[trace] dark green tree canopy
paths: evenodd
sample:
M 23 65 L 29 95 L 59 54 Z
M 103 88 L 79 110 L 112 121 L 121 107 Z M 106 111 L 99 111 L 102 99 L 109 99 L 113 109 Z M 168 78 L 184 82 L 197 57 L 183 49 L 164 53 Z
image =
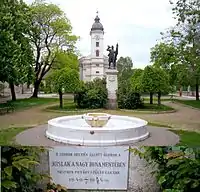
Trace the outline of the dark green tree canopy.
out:
M 5 0 L 1 3 L 0 10 L 0 61 L 1 59 L 0 66 L 0 81 L 7 81 L 8 83 L 12 82 L 15 84 L 24 83 L 29 77 L 32 72 L 31 68 L 33 63 L 33 51 L 28 39 L 27 34 L 29 30 L 30 16 L 29 8 L 23 1 L 15 0 L 10 1 Z

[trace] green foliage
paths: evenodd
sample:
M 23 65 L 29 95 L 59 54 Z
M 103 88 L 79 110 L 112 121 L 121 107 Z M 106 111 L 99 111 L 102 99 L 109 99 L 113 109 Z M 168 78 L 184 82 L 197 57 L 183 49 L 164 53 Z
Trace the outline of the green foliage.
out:
M 158 167 L 152 173 L 156 175 L 158 183 L 163 191 L 190 192 L 196 192 L 200 191 L 200 152 L 199 148 L 189 148 L 180 146 L 182 147 L 144 147 L 138 150 L 133 148 L 131 151 L 143 158 L 147 160 L 147 162 Z
M 167 68 L 164 66 L 168 66 L 170 77 L 170 83 L 179 87 L 184 86 L 188 86 L 195 87 L 196 95 L 196 100 L 199 100 L 199 95 L 200 73 L 200 53 L 199 18 L 199 13 L 200 1 L 196 0 L 179 0 L 177 1 L 169 1 L 172 5 L 172 10 L 173 14 L 177 21 L 177 24 L 169 30 L 167 31 L 167 35 L 162 39 L 167 39 L 168 43 L 162 43 L 158 44 L 152 49 L 151 54 L 151 58 L 154 63 L 164 68 Z
M 179 47 L 175 46 L 176 45 L 172 42 L 161 42 L 157 44 L 152 48 L 151 49 L 151 61 L 155 67 L 161 68 L 165 70 L 169 76 L 170 85 L 175 85 L 179 84 L 177 81 L 177 75 L 179 71 L 177 67 L 176 67 L 179 63 L 180 65 L 180 54 Z
M 117 62 L 118 78 L 118 80 L 119 84 L 124 82 L 125 81 L 126 81 L 131 77 L 133 72 L 132 71 L 133 63 L 131 58 L 129 57 L 120 57 Z
M 133 65 L 132 59 L 129 57 L 120 57 L 117 62 L 117 69 L 120 73 L 121 72 L 124 70 L 128 69 L 132 69 Z
M 57 92 L 64 89 L 64 92 L 67 93 L 72 93 L 78 89 L 80 83 L 79 78 L 79 74 L 77 70 L 71 68 L 65 67 L 65 68 L 57 70 L 54 70 L 48 78 L 51 80 L 51 84 L 53 89 L 53 91 Z
M 1 4 L 0 9 L 0 16 L 1 20 L 0 25 L 0 66 L 0 81 L 6 81 L 9 83 L 13 83 L 17 85 L 21 83 L 28 82 L 26 81 L 31 80 L 32 76 L 33 52 L 30 42 L 27 36 L 27 34 L 30 28 L 30 19 L 29 8 L 23 1 L 13 0 L 12 3 L 8 0 L 4 0 Z
M 143 91 L 142 83 L 143 71 L 142 69 L 134 69 L 133 74 L 130 80 L 131 82 L 131 88 L 134 92 L 138 93 L 142 93 Z
M 63 92 L 66 93 L 73 93 L 77 90 L 79 89 L 80 84 L 78 68 L 78 59 L 76 55 L 74 53 L 70 52 L 63 51 L 59 51 L 57 55 L 56 56 L 54 63 L 55 63 L 54 67 L 51 71 L 47 78 L 46 78 L 48 86 L 52 91 L 59 93 L 60 103 L 60 108 L 64 107 L 63 106 L 62 96 Z
M 89 108 L 93 109 L 98 108 L 102 108 L 106 107 L 108 94 L 107 91 L 106 87 L 106 83 L 105 79 L 102 80 L 97 78 L 97 79 L 92 80 L 94 81 L 84 83 L 82 82 L 80 87 L 79 88 L 75 93 L 75 103 L 76 103 L 78 108 Z
M 178 87 L 182 86 L 186 86 L 194 84 L 192 79 L 193 79 L 191 71 L 186 67 L 185 62 L 183 59 L 184 52 L 182 51 L 181 50 L 180 46 L 173 44 L 173 42 L 167 43 L 162 42 L 157 44 L 151 49 L 151 61 L 154 63 L 153 66 L 164 69 L 166 73 L 167 73 L 169 77 L 169 81 L 170 85 L 173 85 Z
M 118 92 L 118 107 L 121 109 L 134 109 L 143 108 L 144 106 L 143 99 L 142 101 L 141 97 L 139 93 L 136 93 L 132 91 L 122 92 L 125 90 L 119 89 Z
M 34 66 L 35 77 L 35 81 L 34 83 L 35 87 L 33 97 L 37 97 L 39 85 L 44 77 L 50 70 L 53 67 L 57 68 L 57 64 L 64 63 L 64 58 L 60 51 L 61 50 L 66 50 L 73 53 L 75 50 L 75 45 L 78 37 L 72 34 L 72 27 L 70 21 L 66 17 L 63 11 L 56 5 L 52 4 L 48 4 L 43 1 L 35 1 L 31 6 L 31 13 L 32 17 L 31 28 L 29 36 L 36 52 L 35 67 Z M 64 71 L 60 71 L 54 76 L 58 76 L 60 72 L 62 76 L 61 79 L 64 80 L 63 75 Z M 66 63 L 71 63 L 68 56 Z M 61 57 L 57 56 L 61 54 Z
M 152 93 L 156 93 L 160 92 L 161 93 L 165 93 L 169 91 L 170 90 L 169 77 L 168 75 L 163 69 L 151 66 L 146 66 L 148 67 L 145 67 L 143 74 L 141 78 L 142 78 L 141 82 L 143 91 L 145 92 Z
M 161 67 L 166 70 L 170 70 L 171 69 L 171 65 L 176 64 L 179 62 L 178 59 L 178 51 L 176 46 L 172 43 L 167 43 L 161 42 L 157 44 L 152 48 L 151 49 L 151 62 L 154 63 L 155 66 L 160 67 Z
M 118 90 L 117 94 L 118 106 L 119 108 L 128 109 L 134 109 L 141 108 L 143 105 L 143 103 L 141 99 L 139 94 L 134 91 L 136 90 L 131 90 L 132 80 L 132 78 L 134 71 L 132 68 L 133 67 L 133 63 L 130 57 L 120 57 L 118 61 L 117 62 L 117 68 L 119 72 L 118 75 Z
M 117 62 L 118 78 L 118 85 L 119 89 L 124 88 L 122 87 L 127 87 L 129 90 L 130 86 L 130 79 L 133 73 L 132 66 L 133 68 L 133 63 L 130 57 L 120 57 L 118 61 Z
M 52 183 L 48 183 L 47 186 L 47 192 L 57 192 L 55 191 L 63 192 L 67 192 L 67 188 L 64 187 L 58 184 Z
M 149 93 L 154 93 L 156 92 L 156 88 L 157 88 L 155 84 L 156 82 L 155 83 L 156 79 L 156 75 L 154 71 L 154 68 L 151 66 L 146 66 L 143 73 L 141 81 L 143 91 Z
M 45 150 L 43 148 L 33 147 L 11 147 L 5 146 L 1 148 L 1 169 L 2 169 L 1 173 L 2 179 L 1 183 L 2 191 L 5 192 L 9 192 L 13 191 L 18 192 L 26 192 L 33 191 L 37 182 L 48 177 L 47 175 L 43 175 L 37 174 L 34 171 L 34 167 L 39 164 L 39 154 Z

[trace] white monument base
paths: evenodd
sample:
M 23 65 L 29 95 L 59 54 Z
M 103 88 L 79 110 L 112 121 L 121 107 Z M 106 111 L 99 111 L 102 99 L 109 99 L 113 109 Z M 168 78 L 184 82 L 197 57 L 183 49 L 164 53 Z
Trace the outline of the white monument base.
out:
M 108 92 L 108 99 L 107 108 L 110 109 L 116 109 L 118 108 L 117 101 L 117 94 L 116 92 L 118 88 L 118 81 L 117 77 L 118 71 L 115 69 L 108 69 L 106 72 L 106 85 Z

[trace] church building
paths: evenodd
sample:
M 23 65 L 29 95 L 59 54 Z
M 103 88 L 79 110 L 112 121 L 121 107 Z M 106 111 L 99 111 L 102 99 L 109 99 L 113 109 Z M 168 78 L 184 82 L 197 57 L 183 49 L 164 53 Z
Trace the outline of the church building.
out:
M 91 40 L 91 51 L 89 55 L 87 56 L 81 57 L 79 60 L 80 79 L 86 82 L 87 81 L 91 81 L 95 79 L 96 78 L 101 78 L 105 77 L 105 73 L 108 68 L 108 57 L 104 55 L 103 56 L 104 48 L 104 30 L 103 26 L 100 22 L 100 17 L 99 19 L 98 13 L 95 19 L 90 32 Z

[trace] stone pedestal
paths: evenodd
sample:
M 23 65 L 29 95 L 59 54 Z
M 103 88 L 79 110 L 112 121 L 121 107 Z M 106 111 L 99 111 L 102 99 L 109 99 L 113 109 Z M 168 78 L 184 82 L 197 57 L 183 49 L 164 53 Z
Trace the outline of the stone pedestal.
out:
M 115 69 L 108 69 L 106 72 L 106 84 L 108 92 L 108 99 L 107 108 L 110 109 L 116 109 L 118 107 L 117 104 L 117 95 L 118 85 L 118 81 L 117 77 L 118 71 Z

